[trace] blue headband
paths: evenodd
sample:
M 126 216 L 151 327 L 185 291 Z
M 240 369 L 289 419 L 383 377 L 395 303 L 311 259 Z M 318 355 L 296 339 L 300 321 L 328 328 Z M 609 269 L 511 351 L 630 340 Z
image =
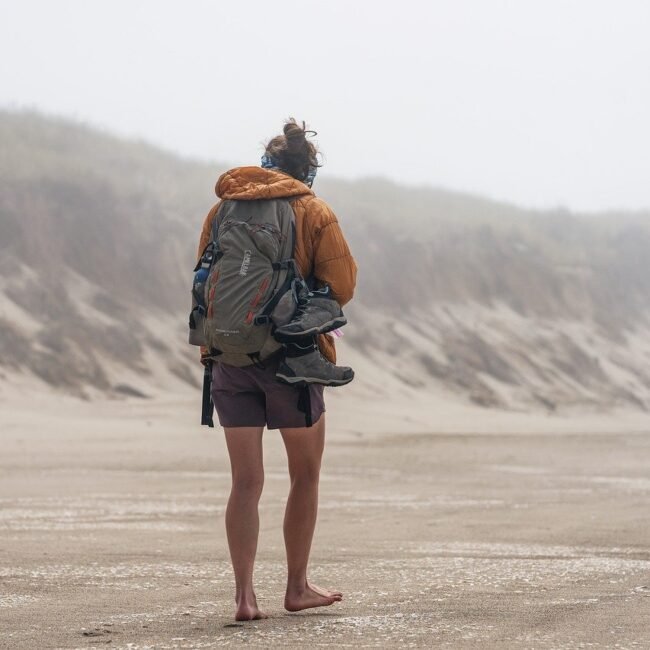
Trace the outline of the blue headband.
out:
M 270 155 L 266 153 L 261 156 L 261 167 L 265 169 L 278 169 L 283 171 L 277 162 L 275 158 Z M 311 187 L 315 179 L 317 173 L 318 167 L 314 166 L 310 166 L 308 173 L 304 180 L 302 182 Z
M 261 158 L 261 167 L 267 169 L 279 168 L 273 157 L 265 153 Z

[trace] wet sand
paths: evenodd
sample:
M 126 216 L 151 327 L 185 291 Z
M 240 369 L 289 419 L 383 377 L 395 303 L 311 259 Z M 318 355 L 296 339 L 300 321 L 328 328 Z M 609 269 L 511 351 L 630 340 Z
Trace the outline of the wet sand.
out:
M 168 415 L 156 405 L 129 407 L 117 403 L 99 408 L 99 421 L 87 405 L 78 413 L 3 414 L 0 473 L 0 648 L 208 648 L 225 646 L 296 648 L 312 647 L 571 648 L 650 648 L 650 434 L 638 433 L 373 435 L 330 430 L 321 485 L 321 507 L 312 556 L 314 582 L 344 591 L 344 602 L 329 608 L 289 615 L 282 607 L 284 568 L 281 522 L 288 485 L 282 446 L 277 432 L 265 433 L 266 483 L 261 506 L 261 535 L 256 578 L 259 603 L 270 615 L 269 620 L 234 624 L 232 578 L 222 522 L 230 482 L 222 432 L 187 424 L 196 413 Z

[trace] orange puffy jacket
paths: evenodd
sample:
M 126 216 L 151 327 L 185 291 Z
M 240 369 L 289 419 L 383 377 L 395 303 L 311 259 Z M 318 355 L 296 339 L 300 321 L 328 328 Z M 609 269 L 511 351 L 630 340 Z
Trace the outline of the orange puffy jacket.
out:
M 286 174 L 258 167 L 239 167 L 224 173 L 217 181 L 216 194 L 220 199 L 251 200 L 260 199 L 291 198 L 291 204 L 295 214 L 296 242 L 294 254 L 298 268 L 303 277 L 314 276 L 319 284 L 329 284 L 333 295 L 342 307 L 349 302 L 353 295 L 356 282 L 357 267 L 338 223 L 336 216 L 325 202 L 317 197 L 305 184 Z M 199 257 L 210 241 L 212 226 L 218 207 L 218 202 L 208 213 L 203 226 L 198 249 Z M 333 338 L 329 335 L 320 335 L 318 343 L 322 354 L 334 364 L 336 357 Z

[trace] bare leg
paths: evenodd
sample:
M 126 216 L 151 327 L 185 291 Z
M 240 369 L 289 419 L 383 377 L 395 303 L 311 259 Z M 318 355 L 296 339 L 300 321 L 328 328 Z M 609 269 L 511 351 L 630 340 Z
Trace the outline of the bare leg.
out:
M 288 570 L 287 590 L 285 597 L 285 608 L 290 611 L 297 611 L 308 608 L 330 605 L 343 599 L 341 592 L 327 590 L 311 584 L 307 581 L 307 568 L 313 535 L 317 517 L 319 476 L 325 436 L 325 420 L 324 415 L 312 427 L 280 429 L 287 452 L 291 486 L 285 513 L 284 532 Z
M 259 527 L 258 504 L 262 491 L 264 479 L 262 441 L 263 427 L 224 428 L 232 472 L 232 487 L 226 511 L 226 528 L 229 547 L 236 583 L 236 620 L 249 620 L 267 618 L 258 608 L 253 586 L 253 570 L 257 546 Z

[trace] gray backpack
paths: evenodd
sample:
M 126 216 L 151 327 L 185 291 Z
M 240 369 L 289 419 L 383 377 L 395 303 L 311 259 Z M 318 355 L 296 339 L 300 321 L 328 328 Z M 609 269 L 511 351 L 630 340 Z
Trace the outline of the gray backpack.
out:
M 282 347 L 272 336 L 273 328 L 290 322 L 296 310 L 298 285 L 302 282 L 293 259 L 295 242 L 295 221 L 293 209 L 287 199 L 265 199 L 261 200 L 226 200 L 221 203 L 214 220 L 211 239 L 195 268 L 195 277 L 192 292 L 192 311 L 190 315 L 190 344 L 207 346 L 209 358 L 219 363 L 235 366 L 246 366 L 262 362 Z

